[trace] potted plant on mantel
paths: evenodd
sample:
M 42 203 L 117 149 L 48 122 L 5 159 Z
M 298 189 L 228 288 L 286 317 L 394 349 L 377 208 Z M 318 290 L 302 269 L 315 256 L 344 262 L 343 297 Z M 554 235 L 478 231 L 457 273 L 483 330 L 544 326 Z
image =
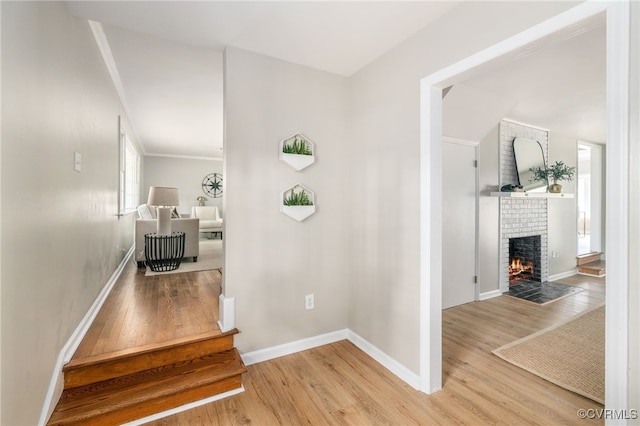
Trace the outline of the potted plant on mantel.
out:
M 557 182 L 561 181 L 565 181 L 569 182 L 572 181 L 575 173 L 575 167 L 571 167 L 560 161 L 556 161 L 555 164 L 550 166 L 545 169 L 538 167 L 529 169 L 533 174 L 532 181 L 539 181 L 548 182 L 550 178 L 554 182 L 548 186 L 548 192 L 553 193 L 562 193 L 562 185 Z

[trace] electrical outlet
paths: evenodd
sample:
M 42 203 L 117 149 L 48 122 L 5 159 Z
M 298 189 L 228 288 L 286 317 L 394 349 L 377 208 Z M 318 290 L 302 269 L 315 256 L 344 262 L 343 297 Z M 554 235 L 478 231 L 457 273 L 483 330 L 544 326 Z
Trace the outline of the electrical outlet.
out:
M 305 309 L 308 310 L 314 309 L 314 296 L 313 294 L 309 294 L 305 296 Z

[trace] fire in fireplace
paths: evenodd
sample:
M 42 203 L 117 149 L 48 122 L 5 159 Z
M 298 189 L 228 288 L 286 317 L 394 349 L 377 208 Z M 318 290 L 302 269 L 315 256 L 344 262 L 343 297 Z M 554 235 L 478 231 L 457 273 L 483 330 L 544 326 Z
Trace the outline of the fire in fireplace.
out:
M 509 266 L 509 282 L 511 283 L 515 281 L 524 280 L 532 280 L 534 276 L 534 267 L 532 262 L 526 262 L 519 258 L 511 258 Z
M 509 285 L 513 285 L 520 281 L 541 281 L 541 236 L 533 236 L 513 238 L 509 238 Z

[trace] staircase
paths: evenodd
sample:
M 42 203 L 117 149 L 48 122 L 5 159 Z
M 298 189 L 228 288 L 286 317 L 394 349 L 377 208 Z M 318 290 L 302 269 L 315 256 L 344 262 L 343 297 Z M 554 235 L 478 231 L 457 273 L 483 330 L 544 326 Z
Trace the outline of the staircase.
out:
M 237 328 L 224 333 L 214 332 L 192 337 L 115 352 L 103 355 L 71 360 L 64 368 L 64 392 L 49 421 L 48 425 L 115 424 L 121 424 L 242 387 L 242 374 L 247 371 L 234 345 L 234 335 L 238 333 Z
M 602 277 L 606 275 L 606 266 L 605 261 L 601 260 L 602 253 L 596 252 L 581 255 L 576 257 L 577 263 L 577 267 L 579 275 L 580 274 L 592 276 Z

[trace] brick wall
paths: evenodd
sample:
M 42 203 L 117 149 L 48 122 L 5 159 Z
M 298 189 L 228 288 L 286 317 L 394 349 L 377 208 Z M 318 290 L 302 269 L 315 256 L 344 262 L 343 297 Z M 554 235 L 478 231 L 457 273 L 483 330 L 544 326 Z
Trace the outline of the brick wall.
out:
M 543 282 L 548 280 L 549 271 L 548 248 L 548 200 L 544 198 L 518 198 L 500 197 L 500 287 L 502 291 L 506 291 L 508 286 L 509 238 L 541 235 L 541 268 L 540 275 Z M 542 146 L 546 162 L 548 158 L 548 131 L 502 120 L 499 127 L 500 147 L 500 186 L 507 184 L 514 184 L 518 182 L 516 172 L 513 150 L 513 141 L 515 137 L 522 137 L 537 140 Z

